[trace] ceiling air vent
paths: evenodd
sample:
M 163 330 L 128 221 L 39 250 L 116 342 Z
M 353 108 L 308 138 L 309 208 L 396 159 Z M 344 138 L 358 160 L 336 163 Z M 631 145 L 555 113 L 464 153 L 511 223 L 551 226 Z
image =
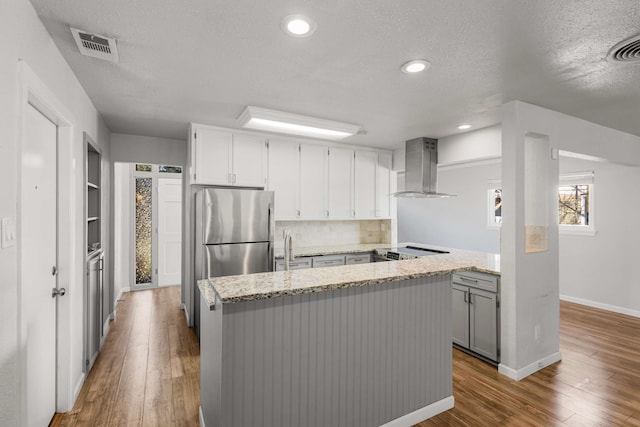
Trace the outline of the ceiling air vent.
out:
M 72 33 L 81 54 L 113 62 L 118 62 L 119 60 L 115 39 L 99 35 L 93 34 L 71 27 L 70 29 Z
M 640 61 L 640 35 L 639 35 L 623 41 L 617 44 L 611 48 L 607 56 L 607 60 L 614 62 L 629 62 Z

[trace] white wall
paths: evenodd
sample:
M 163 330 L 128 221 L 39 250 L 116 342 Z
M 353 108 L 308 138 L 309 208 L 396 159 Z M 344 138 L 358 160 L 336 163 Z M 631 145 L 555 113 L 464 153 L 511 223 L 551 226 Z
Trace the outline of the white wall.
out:
M 111 134 L 111 156 L 112 162 L 133 162 L 182 166 L 186 166 L 187 144 L 185 140 L 178 140 L 162 138 L 142 136 L 119 134 Z
M 457 197 L 438 199 L 397 199 L 398 242 L 415 242 L 464 249 L 496 253 L 500 253 L 500 230 L 487 228 L 487 202 L 488 180 L 501 178 L 501 166 L 499 160 L 488 162 L 477 162 L 462 166 L 438 168 L 439 184 L 439 191 L 457 195 Z
M 71 186 L 61 186 L 62 197 L 73 202 L 70 214 L 77 231 L 71 235 L 74 258 L 70 266 L 71 270 L 65 272 L 69 283 L 62 283 L 68 290 L 67 297 L 70 305 L 71 339 L 69 343 L 70 353 L 68 380 L 75 387 L 82 378 L 82 310 L 85 246 L 82 233 L 85 221 L 82 195 L 86 188 L 82 175 L 83 143 L 82 132 L 86 131 L 103 150 L 103 158 L 107 165 L 110 160 L 110 134 L 102 119 L 51 39 L 28 0 L 3 0 L 0 16 L 0 113 L 0 213 L 0 217 L 17 218 L 19 164 L 18 160 L 20 131 L 19 120 L 19 88 L 21 87 L 18 60 L 23 59 L 73 117 L 73 159 L 67 159 L 70 163 L 74 161 L 77 169 Z M 19 425 L 20 401 L 19 367 L 18 306 L 18 255 L 17 246 L 0 250 L 0 338 L 0 425 Z M 103 178 L 105 217 L 103 235 L 108 235 L 109 213 L 109 168 L 105 167 Z M 108 285 L 111 280 L 107 271 L 105 279 Z M 107 267 L 111 261 L 106 258 Z M 105 241 L 105 249 L 110 249 Z
M 132 164 L 118 162 L 114 164 L 114 197 L 113 201 L 114 213 L 114 257 L 113 261 L 114 269 L 114 308 L 121 293 L 121 292 L 130 290 L 131 284 L 131 223 L 132 219 L 131 214 L 132 207 L 131 184 L 130 174 Z
M 560 167 L 561 173 L 591 170 L 595 171 L 594 194 L 594 222 L 597 235 L 560 235 L 560 290 L 561 298 L 585 304 L 628 314 L 640 317 L 640 267 L 638 261 L 638 243 L 640 239 L 640 224 L 637 220 L 637 214 L 640 210 L 640 168 L 610 163 L 596 162 L 566 158 L 561 158 Z
M 501 129 L 500 125 L 496 125 L 438 139 L 438 164 L 442 166 L 473 161 L 501 158 Z M 393 151 L 393 171 L 401 171 L 405 169 L 405 146 Z

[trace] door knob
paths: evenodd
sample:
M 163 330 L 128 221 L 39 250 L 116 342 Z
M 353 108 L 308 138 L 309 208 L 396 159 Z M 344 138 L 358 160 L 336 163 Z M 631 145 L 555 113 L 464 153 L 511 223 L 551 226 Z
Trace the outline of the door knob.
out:
M 58 267 L 54 266 L 52 268 L 52 276 L 56 276 L 57 274 L 57 268 Z
M 64 288 L 53 288 L 52 291 L 52 298 L 54 298 L 57 296 L 64 296 L 66 292 L 66 289 Z

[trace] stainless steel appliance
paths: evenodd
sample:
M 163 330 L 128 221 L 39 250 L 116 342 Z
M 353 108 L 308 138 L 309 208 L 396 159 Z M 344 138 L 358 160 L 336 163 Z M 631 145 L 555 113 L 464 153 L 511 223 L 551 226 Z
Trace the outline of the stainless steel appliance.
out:
M 274 263 L 273 243 L 275 223 L 274 218 L 274 192 L 245 189 L 206 188 L 196 193 L 196 208 L 195 233 L 196 237 L 195 260 L 195 274 L 196 280 L 214 277 L 272 271 Z M 197 336 L 199 337 L 200 315 L 200 294 L 196 285 L 194 295 L 194 325 Z
M 381 258 L 385 258 L 385 260 L 400 260 L 413 259 L 419 257 L 436 255 L 443 254 L 448 254 L 448 251 L 435 249 L 416 247 L 418 246 L 407 246 L 405 247 L 399 247 L 391 248 L 381 251 L 384 253 L 379 255 Z

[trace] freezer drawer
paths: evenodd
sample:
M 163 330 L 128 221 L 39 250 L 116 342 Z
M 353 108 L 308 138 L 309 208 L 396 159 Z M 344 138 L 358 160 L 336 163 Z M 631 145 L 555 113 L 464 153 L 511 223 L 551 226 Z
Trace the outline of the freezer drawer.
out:
M 222 276 L 248 274 L 272 271 L 273 259 L 272 245 L 268 242 L 261 242 L 259 243 L 243 243 L 233 244 L 205 245 L 205 266 L 204 277 L 208 278 Z

